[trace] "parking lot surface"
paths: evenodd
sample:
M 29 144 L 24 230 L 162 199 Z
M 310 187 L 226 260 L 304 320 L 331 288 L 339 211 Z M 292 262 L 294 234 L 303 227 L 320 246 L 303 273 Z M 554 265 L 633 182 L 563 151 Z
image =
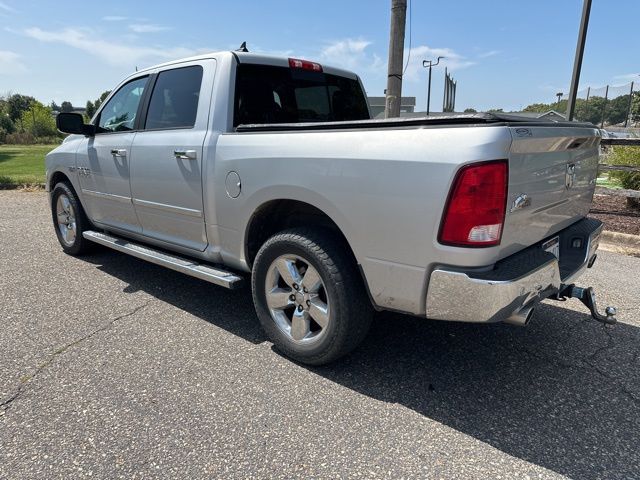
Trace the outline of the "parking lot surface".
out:
M 229 291 L 105 249 L 79 259 L 63 254 L 55 239 L 45 194 L 3 190 L 0 197 L 0 479 L 43 478 L 539 478 L 616 479 L 640 477 L 640 259 L 601 251 L 597 263 L 578 283 L 595 287 L 601 303 L 618 306 L 620 324 L 610 329 L 590 319 L 578 301 L 543 303 L 526 329 L 502 324 L 486 326 L 436 322 L 388 313 L 378 314 L 364 345 L 344 360 L 323 368 L 307 368 L 278 355 L 259 328 L 248 290 Z

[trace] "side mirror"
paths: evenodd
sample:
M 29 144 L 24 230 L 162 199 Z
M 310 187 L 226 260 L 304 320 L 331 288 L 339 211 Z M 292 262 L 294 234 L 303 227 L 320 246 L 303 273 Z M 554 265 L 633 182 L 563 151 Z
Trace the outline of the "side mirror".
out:
M 84 120 L 82 115 L 77 113 L 69 113 L 61 112 L 56 117 L 56 126 L 58 130 L 64 133 L 75 134 L 79 134 L 89 136 L 93 136 L 95 133 L 95 125 L 84 124 Z

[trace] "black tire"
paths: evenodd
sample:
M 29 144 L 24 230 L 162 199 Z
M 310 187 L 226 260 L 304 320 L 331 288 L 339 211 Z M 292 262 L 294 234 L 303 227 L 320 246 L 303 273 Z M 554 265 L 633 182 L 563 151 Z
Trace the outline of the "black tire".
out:
M 257 314 L 263 328 L 278 350 L 300 363 L 311 365 L 320 365 L 329 363 L 349 353 L 361 343 L 367 334 L 373 315 L 373 310 L 354 260 L 348 253 L 348 246 L 338 237 L 329 230 L 306 228 L 295 228 L 278 233 L 265 242 L 258 252 L 253 265 L 252 280 L 253 299 Z M 308 344 L 297 342 L 277 324 L 267 304 L 266 290 L 267 276 L 272 265 L 277 259 L 287 255 L 292 255 L 301 259 L 316 270 L 322 281 L 322 288 L 331 312 L 327 326 L 318 339 Z
M 82 235 L 84 231 L 91 229 L 91 225 L 81 205 L 73 188 L 66 182 L 61 182 L 56 184 L 51 194 L 51 210 L 54 229 L 59 242 L 65 253 L 75 256 L 79 256 L 88 253 L 93 250 L 95 244 L 85 239 Z M 58 201 L 62 196 L 66 196 L 73 210 L 75 221 L 75 237 L 73 242 L 66 241 L 60 230 L 57 215 L 57 207 Z

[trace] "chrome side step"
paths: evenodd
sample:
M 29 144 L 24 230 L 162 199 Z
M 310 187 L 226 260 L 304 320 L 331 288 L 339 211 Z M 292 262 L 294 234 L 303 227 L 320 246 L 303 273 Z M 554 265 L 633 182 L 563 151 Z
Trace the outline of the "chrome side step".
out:
M 86 239 L 118 251 L 155 264 L 160 265 L 185 274 L 211 283 L 231 289 L 239 288 L 243 283 L 244 279 L 236 274 L 218 269 L 205 264 L 200 264 L 193 260 L 159 251 L 149 247 L 134 243 L 128 240 L 100 232 L 92 231 L 86 231 L 82 233 Z

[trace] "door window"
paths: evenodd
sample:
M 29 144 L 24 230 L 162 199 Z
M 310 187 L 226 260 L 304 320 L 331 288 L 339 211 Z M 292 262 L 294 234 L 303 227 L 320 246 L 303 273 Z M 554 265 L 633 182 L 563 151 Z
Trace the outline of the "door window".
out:
M 133 129 L 135 122 L 139 104 L 143 94 L 148 77 L 143 77 L 134 80 L 124 85 L 114 94 L 101 111 L 98 120 L 98 132 L 105 132 L 128 131 Z
M 152 93 L 145 125 L 145 129 L 161 129 L 190 128 L 195 125 L 196 116 L 203 73 L 202 66 L 190 66 L 161 72 L 158 76 Z

